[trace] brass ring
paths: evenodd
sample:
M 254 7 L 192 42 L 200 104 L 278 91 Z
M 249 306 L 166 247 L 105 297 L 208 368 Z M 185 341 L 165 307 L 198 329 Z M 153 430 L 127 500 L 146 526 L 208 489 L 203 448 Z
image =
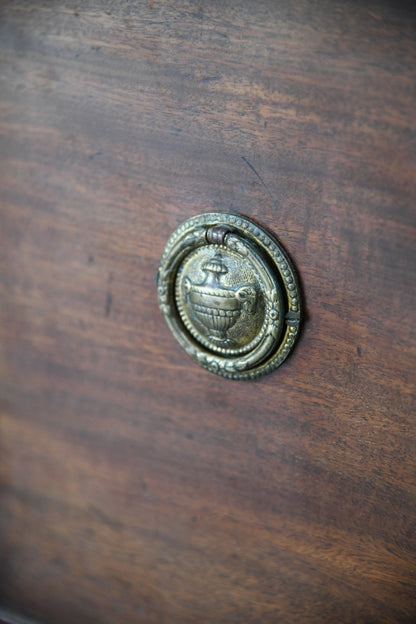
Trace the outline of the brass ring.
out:
M 301 301 L 299 283 L 294 269 L 286 253 L 274 237 L 259 225 L 240 215 L 214 212 L 202 214 L 190 219 L 177 228 L 170 238 L 162 256 L 158 273 L 158 292 L 160 308 L 175 338 L 192 359 L 212 372 L 232 379 L 254 379 L 277 368 L 287 357 L 294 345 L 299 332 L 301 320 Z

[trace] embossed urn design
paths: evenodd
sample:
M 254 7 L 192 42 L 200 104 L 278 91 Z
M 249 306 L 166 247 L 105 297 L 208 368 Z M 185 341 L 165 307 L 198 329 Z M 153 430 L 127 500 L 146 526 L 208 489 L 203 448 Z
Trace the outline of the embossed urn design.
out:
M 237 288 L 226 286 L 221 283 L 222 277 L 229 272 L 221 252 L 216 252 L 209 260 L 202 265 L 202 270 L 205 274 L 204 280 L 200 283 L 194 283 L 189 276 L 184 278 L 183 285 L 186 300 L 190 302 L 192 313 L 206 329 L 210 339 L 227 344 L 235 342 L 226 334 L 235 324 L 244 310 L 250 313 L 256 301 L 256 291 L 254 287 L 249 285 L 243 285 Z

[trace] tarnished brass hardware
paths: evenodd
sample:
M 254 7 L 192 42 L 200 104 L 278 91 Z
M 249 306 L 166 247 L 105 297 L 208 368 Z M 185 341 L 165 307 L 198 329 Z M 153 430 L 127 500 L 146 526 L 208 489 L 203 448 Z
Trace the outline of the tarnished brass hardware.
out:
M 158 273 L 158 291 L 160 308 L 175 338 L 193 360 L 214 373 L 234 379 L 252 379 L 276 369 L 286 358 L 294 345 L 300 329 L 301 313 L 300 289 L 295 271 L 287 255 L 275 238 L 261 226 L 240 215 L 214 212 L 195 216 L 179 226 L 171 236 L 163 253 Z

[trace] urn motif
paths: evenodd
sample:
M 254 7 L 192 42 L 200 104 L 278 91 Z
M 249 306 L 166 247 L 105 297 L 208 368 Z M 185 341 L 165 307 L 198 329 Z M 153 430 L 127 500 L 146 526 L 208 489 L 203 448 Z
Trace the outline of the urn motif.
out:
M 221 252 L 218 251 L 200 267 L 205 274 L 204 280 L 200 283 L 193 283 L 189 277 L 185 277 L 183 284 L 184 294 L 191 307 L 192 312 L 207 331 L 208 335 L 211 340 L 226 344 L 233 342 L 226 333 L 235 325 L 243 310 L 250 313 L 255 305 L 256 297 L 256 290 L 252 285 L 245 284 L 235 288 L 223 285 L 221 281 L 228 270 Z

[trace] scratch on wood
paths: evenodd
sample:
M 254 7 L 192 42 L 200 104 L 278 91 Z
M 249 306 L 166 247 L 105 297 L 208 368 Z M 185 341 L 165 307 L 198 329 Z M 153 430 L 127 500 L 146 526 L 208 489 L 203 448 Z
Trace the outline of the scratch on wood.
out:
M 267 185 L 263 179 L 252 164 L 251 164 L 249 160 L 243 156 L 241 156 L 241 158 L 250 169 L 253 172 L 260 182 L 273 202 L 274 207 L 277 209 L 278 207 L 278 203 L 276 199 L 274 198 Z
M 110 314 L 112 306 L 113 300 L 113 296 L 110 290 L 108 290 L 106 300 L 105 313 L 105 317 L 108 317 Z
M 202 79 L 203 84 L 204 83 L 216 81 L 220 81 L 221 80 L 221 76 L 207 76 Z

